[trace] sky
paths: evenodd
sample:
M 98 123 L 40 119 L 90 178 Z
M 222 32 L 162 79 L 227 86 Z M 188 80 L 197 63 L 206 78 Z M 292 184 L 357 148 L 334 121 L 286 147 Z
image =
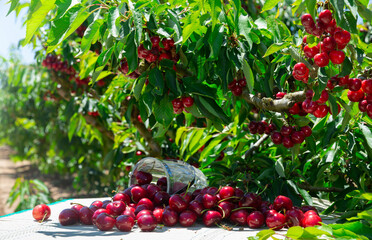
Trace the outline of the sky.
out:
M 4 57 L 9 60 L 10 51 L 11 47 L 17 47 L 19 40 L 24 39 L 26 30 L 25 26 L 22 26 L 22 16 L 25 16 L 26 10 L 27 9 L 23 9 L 17 18 L 15 12 L 13 12 L 7 16 L 6 15 L 9 9 L 10 4 L 6 4 L 9 0 L 0 0 L 0 56 Z M 19 53 L 21 57 L 21 61 L 26 64 L 35 62 L 34 59 L 34 54 L 30 45 L 25 47 L 20 47 Z

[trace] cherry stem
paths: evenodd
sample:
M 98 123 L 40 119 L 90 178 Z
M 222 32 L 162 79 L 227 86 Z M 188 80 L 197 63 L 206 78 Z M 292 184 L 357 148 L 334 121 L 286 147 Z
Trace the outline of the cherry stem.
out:
M 257 208 L 249 207 L 238 207 L 240 208 L 236 208 L 231 211 L 233 212 L 244 209 L 255 209 Z
M 240 197 L 234 196 L 230 197 L 227 198 L 223 199 L 222 199 L 219 201 L 217 202 L 219 203 L 230 200 L 231 199 L 240 199 Z
M 268 185 L 267 183 L 264 188 L 261 192 L 256 195 L 259 196 L 267 189 Z
M 80 204 L 82 203 L 77 203 L 71 202 L 70 205 L 79 205 L 84 207 L 86 205 Z
M 41 223 L 44 222 L 45 219 L 48 213 L 47 210 L 44 214 L 44 215 L 42 219 L 43 220 L 38 221 Z

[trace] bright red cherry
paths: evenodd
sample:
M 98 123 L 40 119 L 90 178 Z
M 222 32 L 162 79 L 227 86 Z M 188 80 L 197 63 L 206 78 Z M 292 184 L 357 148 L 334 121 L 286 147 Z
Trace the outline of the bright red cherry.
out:
M 311 15 L 312 14 L 305 14 L 301 16 L 301 21 L 302 25 L 306 28 L 307 27 L 311 27 L 315 25 L 314 21 Z
M 305 112 L 309 113 L 313 113 L 316 109 L 318 105 L 317 103 L 309 99 L 306 99 L 302 104 L 302 108 Z
M 305 94 L 306 98 L 307 99 L 312 99 L 314 95 L 314 91 L 310 89 L 306 91 L 306 96 Z
M 339 84 L 340 86 L 344 86 L 348 85 L 349 80 L 349 76 L 347 74 L 346 76 L 339 78 Z
M 298 75 L 303 76 L 309 73 L 309 70 L 305 64 L 301 62 L 297 63 L 294 66 L 293 71 Z
M 287 220 L 285 216 L 286 215 L 284 215 L 280 213 L 276 212 L 277 213 L 269 214 L 266 219 L 266 223 L 267 227 L 271 228 L 275 230 L 279 230 L 283 228 Z
M 322 51 L 330 52 L 330 51 L 334 50 L 337 46 L 337 44 L 334 38 L 332 37 L 327 37 L 323 39 L 322 44 L 323 42 L 322 47 Z
M 293 115 L 299 114 L 300 110 L 301 110 L 300 103 L 296 103 L 289 109 L 289 113 Z
M 323 52 L 321 53 L 319 53 L 314 56 L 314 61 L 316 65 L 320 67 L 324 67 L 328 65 L 329 63 L 329 57 L 327 53 Z
M 365 100 L 369 103 L 367 104 L 372 104 L 372 94 L 368 94 L 365 98 Z
M 359 102 L 358 106 L 360 111 L 362 112 L 366 112 L 367 111 L 367 107 L 368 103 L 367 100 L 363 100 Z
M 221 199 L 227 199 L 233 197 L 235 195 L 235 191 L 233 187 L 229 186 L 225 186 L 221 188 L 219 192 Z
M 152 45 L 152 47 L 158 47 L 159 45 L 160 40 L 159 36 L 154 36 L 150 38 Z
M 293 206 L 292 200 L 286 196 L 280 195 L 276 197 L 273 203 L 273 206 L 276 211 L 279 211 L 283 209 L 290 210 Z
M 255 211 L 251 213 L 250 213 L 247 218 L 247 223 L 250 228 L 258 228 L 262 227 L 265 221 L 265 217 L 263 213 L 259 211 Z
M 332 63 L 335 64 L 342 64 L 344 61 L 345 57 L 345 53 L 342 51 L 338 51 L 334 50 L 329 53 L 329 57 Z
M 156 218 L 152 215 L 148 214 L 147 214 L 140 216 L 137 220 L 137 224 L 141 231 L 145 232 L 149 232 L 153 231 L 156 227 L 157 226 L 157 222 Z
M 194 103 L 194 99 L 190 96 L 186 97 L 184 97 L 182 98 L 182 102 L 184 107 L 191 107 Z
M 219 223 L 222 219 L 222 215 L 218 211 L 210 210 L 206 212 L 205 212 L 202 219 L 205 226 L 210 227 L 215 225 Z
M 164 59 L 168 59 L 171 60 L 172 58 L 172 56 L 168 53 L 164 53 L 160 54 L 160 55 L 158 59 L 160 61 Z
M 322 118 L 326 116 L 327 115 L 329 111 L 329 107 L 326 105 L 319 105 L 315 111 L 313 113 L 314 116 L 318 118 Z
M 319 46 L 317 45 L 313 47 L 309 47 L 307 44 L 304 48 L 304 52 L 305 56 L 311 59 L 314 58 L 315 55 L 319 53 Z
M 281 99 L 287 94 L 284 92 L 279 92 L 275 95 L 276 99 Z
M 95 223 L 98 229 L 102 231 L 106 231 L 110 230 L 115 226 L 116 220 L 115 218 L 111 216 L 106 213 L 103 213 L 99 214 L 96 220 L 96 223 Z
M 372 79 L 366 79 L 368 80 L 363 80 L 361 85 L 362 89 L 364 92 L 364 93 L 368 94 L 372 94 Z
M 183 107 L 183 101 L 179 98 L 175 98 L 177 99 L 173 99 L 172 102 L 173 108 L 177 108 L 178 109 Z
M 301 226 L 302 222 L 304 218 L 304 214 L 300 209 L 296 208 L 293 208 L 286 212 L 287 222 L 289 227 L 296 226 Z
M 334 34 L 334 37 L 337 43 L 342 45 L 346 44 L 350 41 L 351 37 L 350 33 L 348 31 L 344 30 L 340 31 L 336 31 Z
M 302 221 L 302 224 L 300 224 L 304 227 L 311 227 L 317 225 L 322 225 L 319 223 L 323 221 L 321 219 L 317 214 L 312 214 L 306 215 L 306 212 L 305 215 Z M 308 210 L 307 214 L 309 212 Z
M 179 223 L 184 227 L 188 227 L 192 226 L 196 222 L 198 215 L 194 212 L 190 210 L 186 210 L 182 212 L 181 212 L 179 216 Z
M 318 19 L 322 22 L 327 25 L 328 24 L 332 21 L 332 14 L 330 10 L 326 9 L 319 13 Z
M 125 215 L 121 215 L 116 218 L 116 222 L 115 225 L 119 231 L 130 232 L 134 225 L 134 220 L 131 216 Z
M 335 19 L 332 19 L 330 23 L 326 26 L 325 31 L 328 33 L 333 35 L 335 31 L 336 27 L 336 23 Z
M 155 62 L 158 58 L 156 55 L 150 52 L 149 52 L 145 59 L 146 59 L 147 62 L 151 63 Z
M 349 90 L 347 94 L 348 97 L 350 101 L 355 102 L 361 102 L 359 101 L 363 100 L 364 96 L 364 91 L 363 93 L 362 89 L 357 90 L 359 91 L 353 91 Z
M 369 103 L 366 108 L 368 110 L 366 111 L 368 116 L 370 117 L 368 118 L 372 118 L 372 103 Z
M 362 81 L 360 79 L 356 78 L 351 78 L 350 80 L 349 78 L 348 86 L 351 91 L 358 91 L 360 89 L 362 85 Z
M 163 213 L 162 218 L 162 222 L 163 222 L 165 226 L 174 226 L 178 221 L 178 214 L 177 212 L 173 210 L 168 207 L 166 207 Z
M 241 210 L 234 211 L 231 213 L 229 219 L 232 223 L 242 226 L 246 225 L 246 220 L 248 216 L 249 215 L 247 210 L 243 209 L 239 209 Z
M 138 171 L 135 176 L 136 180 L 139 185 L 150 184 L 153 178 L 152 174 L 147 172 L 142 171 Z
M 320 97 L 316 102 L 319 104 L 323 104 L 327 102 L 325 101 L 328 101 L 329 95 L 327 91 L 325 90 L 323 90 Z
M 35 220 L 39 221 L 43 221 L 47 220 L 50 216 L 51 214 L 51 210 L 49 206 L 45 204 L 39 204 L 33 208 L 32 214 Z
M 303 38 L 303 43 L 307 43 L 307 36 L 306 34 Z

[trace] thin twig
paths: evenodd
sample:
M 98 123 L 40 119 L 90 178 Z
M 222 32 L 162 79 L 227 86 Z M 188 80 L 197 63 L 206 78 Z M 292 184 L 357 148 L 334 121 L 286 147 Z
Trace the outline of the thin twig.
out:
M 245 153 L 245 158 L 247 159 L 254 151 L 258 149 L 261 144 L 270 136 L 266 134 L 265 134 Z

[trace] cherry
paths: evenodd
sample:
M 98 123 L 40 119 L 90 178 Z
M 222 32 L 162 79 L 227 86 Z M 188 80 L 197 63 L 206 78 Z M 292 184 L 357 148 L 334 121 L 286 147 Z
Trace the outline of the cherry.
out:
M 238 81 L 238 85 L 242 88 L 246 87 L 247 84 L 245 79 L 243 79 L 245 78 L 241 79 Z
M 163 222 L 165 226 L 174 226 L 178 221 L 178 214 L 177 212 L 173 210 L 168 207 L 166 207 L 163 213 L 162 218 L 162 222 Z
M 330 52 L 331 51 L 335 49 L 337 45 L 337 43 L 333 37 L 327 37 L 323 39 L 321 47 L 322 51 Z
M 135 212 L 136 216 L 135 219 L 138 220 L 138 218 L 144 215 L 152 215 L 152 211 L 148 209 L 143 209 L 139 211 L 137 212 L 138 211 Z M 142 205 L 140 206 L 144 206 L 146 205 Z M 137 210 L 137 208 L 135 209 Z
M 243 195 L 245 196 L 239 201 L 239 207 L 250 207 L 257 208 L 261 205 L 262 199 L 260 196 L 255 193 L 250 192 Z
M 303 38 L 303 43 L 307 43 L 307 36 L 306 34 Z
M 45 204 L 39 204 L 33 208 L 32 214 L 34 219 L 38 221 L 43 221 L 47 220 L 50 216 L 51 215 L 51 211 L 50 207 Z
M 191 107 L 194 103 L 194 99 L 192 97 L 188 96 L 189 97 L 184 97 L 182 98 L 182 102 L 184 107 Z
M 321 225 L 320 222 L 322 222 L 321 218 L 316 214 L 306 214 L 311 211 L 311 210 L 307 212 L 306 212 L 302 221 L 302 224 L 300 224 L 304 227 L 311 227 L 317 225 Z
M 350 33 L 349 32 L 345 30 L 340 30 L 342 31 L 335 31 L 334 36 L 335 39 L 337 43 L 341 45 L 345 45 L 350 41 L 351 37 Z
M 221 188 L 219 192 L 221 199 L 227 199 L 233 197 L 235 193 L 234 188 L 230 186 L 225 186 Z
M 345 53 L 343 51 L 339 51 L 333 50 L 335 51 L 331 51 L 329 54 L 330 59 L 333 64 L 342 64 L 344 61 L 345 57 Z
M 279 92 L 275 95 L 276 99 L 281 99 L 287 94 L 284 92 Z
M 132 229 L 134 225 L 134 221 L 133 217 L 126 215 L 121 215 L 116 218 L 116 220 L 115 225 L 119 231 L 128 232 L 130 232 Z
M 110 203 L 106 206 L 106 210 L 107 209 L 109 215 L 117 216 L 121 214 L 125 209 L 126 208 L 126 204 L 122 201 L 115 201 Z
M 109 212 L 105 209 L 101 208 L 97 210 L 96 210 L 93 215 L 92 218 L 92 222 L 95 226 L 96 223 L 96 220 L 99 214 L 103 213 L 107 213 Z
M 142 171 L 138 171 L 135 176 L 138 184 L 142 185 L 146 184 L 150 184 L 153 178 L 151 173 L 149 173 Z
M 306 99 L 310 99 L 311 100 L 313 98 L 314 94 L 313 90 L 309 89 L 310 90 L 307 90 L 305 95 L 306 97 Z
M 303 81 L 305 83 L 309 82 L 308 81 L 309 75 L 308 73 L 304 75 L 298 75 L 294 70 L 292 74 L 293 76 L 296 80 Z
M 202 214 L 203 209 L 204 211 L 204 207 L 202 203 L 196 200 L 194 200 L 190 202 L 189 205 L 188 209 L 193 211 L 199 216 L 203 215 Z
M 242 93 L 243 89 L 239 86 L 236 86 L 231 89 L 231 90 L 234 96 L 240 96 Z
M 349 80 L 349 76 L 347 74 L 346 76 L 339 78 L 339 85 L 342 86 L 348 85 Z
M 301 62 L 297 63 L 294 66 L 293 70 L 296 74 L 301 76 L 305 75 L 309 73 L 309 70 L 305 64 Z
M 363 91 L 367 94 L 372 94 L 372 79 L 366 79 L 368 80 L 363 80 L 361 86 Z
M 273 206 L 276 211 L 279 211 L 283 209 L 290 210 L 293 206 L 292 200 L 286 196 L 280 195 L 276 197 L 273 203 Z
M 299 114 L 300 110 L 301 110 L 300 105 L 299 103 L 295 103 L 289 110 L 289 113 L 293 115 Z
M 213 207 L 217 204 L 217 197 L 214 195 L 206 193 L 206 194 L 203 195 L 203 198 L 202 203 L 204 207 L 204 208 L 209 209 Z
M 177 99 L 173 99 L 172 102 L 173 108 L 177 108 L 178 109 L 183 107 L 183 101 L 179 98 L 175 98 Z
M 259 211 L 255 211 L 251 213 L 250 213 L 247 218 L 247 223 L 250 228 L 259 228 L 263 226 L 265 222 L 265 217 L 263 213 Z
M 150 52 L 149 50 L 145 49 L 143 44 L 141 44 L 138 49 L 138 58 L 142 59 L 146 59 L 146 58 Z M 128 65 L 126 61 L 125 60 L 126 68 L 128 68 Z M 127 70 L 126 73 L 128 72 Z
M 145 58 L 147 62 L 152 63 L 156 61 L 158 57 L 154 54 L 150 52 L 149 52 Z
M 243 226 L 246 225 L 246 220 L 248 216 L 248 214 L 247 210 L 243 209 L 239 209 L 241 210 L 233 211 L 231 214 L 229 218 L 230 221 L 235 224 Z
M 166 177 L 162 177 L 158 179 L 157 184 L 157 185 L 161 187 L 164 186 L 166 187 L 167 185 L 167 178 Z
M 179 216 L 179 223 L 184 227 L 189 227 L 193 225 L 196 222 L 198 215 L 194 212 L 190 210 L 186 210 L 182 212 L 181 212 Z
M 272 142 L 277 145 L 282 143 L 283 136 L 278 132 L 273 132 L 271 136 Z
M 78 223 L 79 219 L 79 216 L 77 211 L 72 209 L 65 209 L 61 211 L 59 215 L 59 220 L 60 224 L 64 226 L 71 225 Z
M 147 197 L 147 191 L 143 188 L 139 186 L 135 186 L 130 190 L 131 192 L 131 197 L 134 202 L 138 202 L 141 199 Z
M 153 212 L 153 214 L 156 219 L 158 224 L 161 224 L 162 222 L 162 218 L 164 211 L 164 209 L 162 208 L 156 208 Z
M 211 210 L 204 212 L 203 218 L 202 220 L 205 226 L 209 227 L 213 226 L 217 224 L 222 220 L 222 215 L 217 211 Z
M 235 189 L 235 196 L 239 198 L 242 198 L 244 196 L 244 192 L 239 188 L 235 188 L 234 191 Z
M 164 53 L 160 54 L 160 55 L 158 59 L 160 61 L 164 59 L 168 59 L 171 60 L 172 58 L 172 56 L 168 53 Z
M 164 50 L 168 50 L 167 51 L 171 49 L 174 45 L 174 40 L 172 39 L 164 39 L 163 38 L 162 43 L 164 47 Z
M 258 125 L 257 130 L 258 134 L 263 134 L 265 132 L 265 128 L 269 125 L 264 121 L 260 121 L 262 122 L 258 122 Z
M 231 81 L 228 85 L 228 89 L 232 90 L 234 87 L 239 86 L 240 86 L 238 82 L 236 81 L 238 80 L 235 80 Z
M 363 100 L 359 102 L 358 106 L 360 111 L 362 112 L 366 112 L 367 111 L 367 107 L 368 103 L 367 100 Z
M 326 25 L 318 19 L 316 24 L 315 27 L 309 28 L 310 33 L 318 37 L 320 37 L 323 33 L 325 31 Z
M 235 208 L 235 204 L 231 203 L 233 202 L 227 201 L 223 201 L 218 204 L 218 210 L 221 214 L 223 219 L 224 218 L 229 218 L 233 209 Z
M 92 202 L 90 206 L 93 207 L 93 206 L 97 208 L 98 209 L 102 208 L 103 204 L 103 202 L 98 200 L 93 202 Z M 122 200 L 120 199 L 116 199 L 113 201 L 118 200 Z M 129 200 L 130 202 L 130 197 Z
M 318 104 L 315 102 L 309 99 L 306 99 L 302 104 L 302 108 L 305 112 L 309 113 L 313 113 L 317 108 Z
M 332 14 L 330 10 L 326 9 L 327 10 L 322 10 L 324 11 L 320 12 L 318 17 L 319 21 L 320 21 L 327 25 L 328 24 L 332 21 Z
M 291 138 L 294 144 L 301 144 L 305 139 L 305 134 L 301 131 L 297 131 L 293 133 L 292 132 Z
M 314 21 L 311 15 L 309 14 L 305 14 L 301 16 L 301 21 L 302 25 L 306 28 L 306 27 L 310 27 L 315 26 L 315 25 Z
M 79 214 L 79 218 L 80 222 L 86 225 L 91 225 L 93 224 L 92 219 L 94 212 L 93 210 L 88 207 L 84 206 L 84 207 L 80 209 Z
M 365 98 L 365 101 L 366 99 L 368 104 L 372 104 L 372 94 L 368 94 Z
M 327 103 L 325 102 L 328 101 L 329 95 L 327 91 L 325 90 L 323 90 L 320 97 L 316 102 L 316 103 L 321 104 Z
M 248 128 L 251 134 L 256 134 L 258 129 L 257 130 L 258 126 L 258 123 L 254 121 L 251 121 L 248 126 Z
M 130 216 L 134 219 L 136 219 L 136 216 L 134 212 L 135 210 L 134 208 L 127 206 L 127 208 L 123 211 L 122 215 L 126 215 Z
M 122 201 L 126 204 L 129 204 L 131 199 L 129 198 L 131 197 L 124 193 L 116 193 L 113 198 L 112 200 L 115 201 Z M 101 208 L 103 204 L 101 201 L 102 205 L 99 207 L 97 208 Z M 92 204 L 93 206 L 93 203 Z
M 157 192 L 154 196 L 153 200 L 155 204 L 155 205 L 159 205 L 168 204 L 169 199 L 170 197 L 168 193 L 164 191 L 161 191 Z
M 368 116 L 370 117 L 368 118 L 372 118 L 372 104 L 368 104 L 366 108 L 368 110 L 366 111 Z
M 304 216 L 311 215 L 318 215 L 318 211 L 314 208 L 316 207 L 310 206 L 302 206 L 301 209 L 308 209 L 306 210 L 301 210 L 304 212 Z
M 138 227 L 144 232 L 149 232 L 153 231 L 156 227 L 157 226 L 157 222 L 156 218 L 153 215 L 147 214 L 140 216 L 137 220 Z
M 281 130 L 280 132 L 282 136 L 290 136 L 293 131 L 293 127 L 291 126 L 284 126 L 286 125 L 282 126 Z
M 335 31 L 336 27 L 336 23 L 335 19 L 332 19 L 330 23 L 326 26 L 325 31 L 330 34 L 333 35 Z
M 178 194 L 174 194 L 176 195 L 172 195 L 169 199 L 169 207 L 173 210 L 179 213 L 187 209 L 188 205 L 187 201 L 181 196 Z
M 323 52 L 321 53 L 319 53 L 314 56 L 314 61 L 316 65 L 320 67 L 324 67 L 328 65 L 329 63 L 329 57 L 327 53 Z
M 154 36 L 150 38 L 151 44 L 152 42 L 152 47 L 158 47 L 159 46 L 160 38 L 158 36 Z
M 152 201 L 150 199 L 146 198 L 141 198 L 143 199 L 139 200 L 138 204 L 137 209 L 138 207 L 138 206 L 142 205 L 146 205 L 148 208 L 146 209 L 152 210 L 154 209 L 154 205 Z
M 274 230 L 279 230 L 283 228 L 285 224 L 287 219 L 286 218 L 283 214 L 276 212 L 277 213 L 269 214 L 267 215 L 266 222 L 267 227 L 272 228 Z
M 303 213 L 300 209 L 294 208 L 292 208 L 286 212 L 287 222 L 289 227 L 296 226 L 301 226 L 301 224 L 304 218 L 304 214 Z
M 364 91 L 363 93 L 362 89 L 357 90 L 359 91 L 351 91 L 349 90 L 347 94 L 349 100 L 353 102 L 361 102 L 359 101 L 363 100 L 364 96 Z
M 362 81 L 360 79 L 356 78 L 351 78 L 350 80 L 349 78 L 348 86 L 351 91 L 358 91 L 360 89 L 362 85 Z
M 326 116 L 327 115 L 329 111 L 329 107 L 326 105 L 319 105 L 315 111 L 313 113 L 314 116 L 318 118 L 322 118 Z
M 307 44 L 304 48 L 304 53 L 306 57 L 311 59 L 314 58 L 315 55 L 319 53 L 319 46 L 317 45 L 313 47 L 309 47 Z
M 283 140 L 282 143 L 284 147 L 288 148 L 292 148 L 294 146 L 294 142 L 292 141 L 290 137 L 286 136 L 282 138 L 284 139 Z

